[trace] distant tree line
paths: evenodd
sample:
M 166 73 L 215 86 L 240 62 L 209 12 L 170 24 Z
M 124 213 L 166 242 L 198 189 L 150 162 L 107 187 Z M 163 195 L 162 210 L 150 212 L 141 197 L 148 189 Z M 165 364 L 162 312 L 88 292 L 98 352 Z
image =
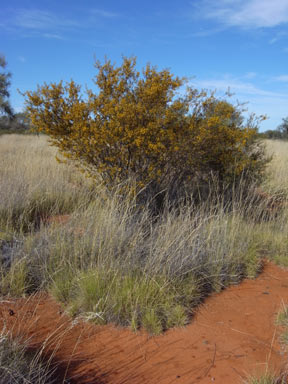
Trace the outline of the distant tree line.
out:
M 282 119 L 282 123 L 274 130 L 268 130 L 259 134 L 260 137 L 264 138 L 271 139 L 288 140 L 288 117 Z
M 19 133 L 22 132 L 27 132 L 30 128 L 30 121 L 26 114 L 22 112 L 20 113 L 16 113 L 14 112 L 9 100 L 10 96 L 9 88 L 11 84 L 11 72 L 6 71 L 7 63 L 4 56 L 0 55 L 0 67 L 1 71 L 0 76 L 0 133 L 4 133 L 15 132 Z
M 0 116 L 0 131 L 3 133 L 13 133 L 24 133 L 29 131 L 30 129 L 30 120 L 24 112 L 19 112 L 21 113 L 15 113 L 11 116 L 4 115 Z

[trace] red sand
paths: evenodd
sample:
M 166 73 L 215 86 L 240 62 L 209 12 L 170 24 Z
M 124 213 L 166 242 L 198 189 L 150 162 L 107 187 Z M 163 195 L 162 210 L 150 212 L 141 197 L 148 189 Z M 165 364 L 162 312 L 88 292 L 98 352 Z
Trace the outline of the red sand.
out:
M 268 263 L 263 272 L 257 279 L 245 281 L 205 300 L 190 325 L 181 329 L 173 329 L 160 336 L 152 337 L 144 333 L 134 333 L 128 329 L 118 328 L 111 326 L 97 326 L 79 321 L 76 325 L 62 312 L 60 306 L 51 298 L 44 294 L 26 299 L 17 300 L 12 303 L 0 302 L 0 327 L 5 324 L 8 329 L 12 329 L 14 334 L 29 337 L 30 344 L 39 347 L 46 339 L 46 351 L 54 351 L 56 359 L 60 366 L 62 374 L 70 378 L 69 383 L 90 384 L 94 383 L 133 384 L 203 383 L 240 384 L 248 375 L 263 372 L 267 369 L 275 371 L 279 371 L 287 361 L 287 354 L 278 343 L 281 327 L 275 326 L 275 318 L 284 303 L 288 305 L 288 271 Z M 8 314 L 11 308 L 15 314 Z

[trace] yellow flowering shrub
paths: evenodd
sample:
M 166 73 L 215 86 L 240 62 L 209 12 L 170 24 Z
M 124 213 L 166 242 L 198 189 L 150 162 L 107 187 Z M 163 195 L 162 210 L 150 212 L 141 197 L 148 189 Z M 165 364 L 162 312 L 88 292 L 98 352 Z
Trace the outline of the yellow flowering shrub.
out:
M 241 108 L 207 93 L 189 87 L 184 91 L 185 80 L 175 76 L 168 70 L 159 71 L 148 63 L 141 73 L 136 70 L 136 58 L 123 58 L 122 65 L 117 67 L 108 60 L 103 63 L 95 62 L 97 73 L 95 80 L 97 91 L 88 90 L 85 97 L 81 94 L 81 88 L 72 81 L 65 84 L 45 84 L 33 92 L 25 92 L 27 109 L 34 128 L 49 135 L 52 141 L 66 157 L 77 161 L 80 166 L 91 175 L 95 174 L 100 175 L 108 187 L 130 179 L 135 180 L 136 194 L 142 189 L 142 195 L 148 197 L 158 194 L 167 195 L 172 198 L 192 188 L 195 181 L 207 182 L 213 172 L 221 180 L 235 179 L 248 170 L 250 175 L 260 175 L 265 164 L 263 151 L 255 145 L 255 119 L 244 120 Z

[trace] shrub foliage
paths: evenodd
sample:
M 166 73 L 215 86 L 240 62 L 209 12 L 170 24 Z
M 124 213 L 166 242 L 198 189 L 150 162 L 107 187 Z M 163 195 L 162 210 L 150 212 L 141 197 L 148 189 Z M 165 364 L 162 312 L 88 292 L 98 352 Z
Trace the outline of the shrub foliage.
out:
M 45 84 L 33 92 L 25 92 L 27 109 L 35 129 L 47 133 L 53 142 L 66 157 L 77 161 L 80 166 L 91 175 L 99 175 L 108 187 L 131 179 L 135 180 L 136 194 L 142 189 L 142 196 L 151 197 L 159 193 L 173 199 L 191 191 L 196 184 L 206 184 L 213 173 L 222 182 L 237 179 L 245 174 L 253 177 L 262 175 L 265 162 L 263 149 L 255 141 L 258 119 L 254 116 L 245 120 L 243 116 L 243 108 L 239 105 L 234 106 L 226 100 L 217 98 L 212 94 L 189 87 L 185 79 L 174 76 L 169 70 L 159 70 L 148 63 L 141 73 L 136 70 L 136 58 L 124 58 L 121 65 L 117 66 L 106 59 L 104 63 L 96 62 L 97 75 L 94 80 L 98 91 L 87 90 L 85 98 L 81 92 L 81 87 L 74 82 Z M 186 92 L 182 89 L 186 83 Z

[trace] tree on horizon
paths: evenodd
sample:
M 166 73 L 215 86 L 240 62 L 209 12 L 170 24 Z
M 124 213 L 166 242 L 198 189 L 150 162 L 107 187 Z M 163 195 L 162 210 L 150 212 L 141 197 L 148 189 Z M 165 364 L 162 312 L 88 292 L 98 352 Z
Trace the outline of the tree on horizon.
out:
M 6 71 L 7 63 L 5 58 L 4 55 L 0 55 L 0 69 L 1 67 L 2 71 L 0 74 L 0 115 L 3 115 L 12 118 L 14 114 L 10 102 L 9 98 L 10 96 L 9 88 L 11 84 L 11 73 Z

